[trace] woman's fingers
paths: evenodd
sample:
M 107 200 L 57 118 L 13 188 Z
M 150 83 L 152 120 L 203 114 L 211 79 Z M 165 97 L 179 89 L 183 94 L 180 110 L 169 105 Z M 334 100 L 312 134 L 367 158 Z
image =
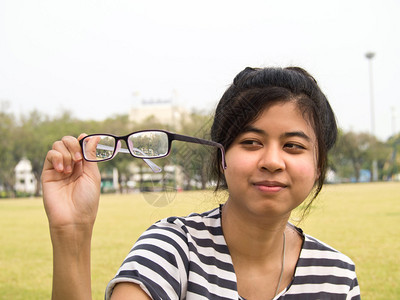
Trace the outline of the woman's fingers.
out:
M 71 136 L 66 136 L 62 138 L 62 141 L 68 150 L 70 154 L 73 161 L 76 162 L 82 160 L 81 148 L 78 140 L 75 138 Z
M 64 168 L 63 157 L 61 153 L 55 150 L 51 150 L 49 151 L 48 151 L 44 164 L 44 170 L 47 170 L 54 169 L 58 172 L 63 172 L 64 170 Z
M 72 158 L 70 153 L 65 145 L 62 141 L 57 141 L 52 145 L 52 149 L 60 154 L 57 155 L 57 161 L 60 165 L 61 162 L 60 170 L 65 173 L 71 173 L 72 171 Z M 58 158 L 61 156 L 61 159 Z
M 77 139 L 71 136 L 65 136 L 60 141 L 56 141 L 53 145 L 51 150 L 49 151 L 47 156 L 46 161 L 50 163 L 54 169 L 58 172 L 71 173 L 73 169 L 74 163 L 82 160 L 82 156 L 79 143 Z M 49 165 L 45 166 L 45 167 L 49 168 Z
M 87 176 L 85 180 L 89 179 L 96 183 L 96 186 L 100 181 L 100 174 L 96 163 L 85 161 L 83 158 L 82 151 L 79 140 L 86 136 L 86 134 L 81 134 L 78 139 L 71 136 L 64 136 L 61 140 L 54 142 L 51 150 L 47 154 L 43 168 L 42 183 L 67 179 L 75 180 L 79 178 L 83 175 Z M 94 144 L 92 147 L 97 148 Z

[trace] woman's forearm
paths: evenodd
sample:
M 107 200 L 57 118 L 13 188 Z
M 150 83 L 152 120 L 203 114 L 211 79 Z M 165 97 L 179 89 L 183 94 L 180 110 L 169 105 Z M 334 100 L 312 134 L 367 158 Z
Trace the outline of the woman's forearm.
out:
M 53 276 L 52 299 L 57 300 L 65 299 L 84 300 L 91 299 L 91 260 L 90 258 L 92 229 L 83 229 L 75 228 L 66 230 L 64 229 L 51 230 L 51 235 L 53 247 Z

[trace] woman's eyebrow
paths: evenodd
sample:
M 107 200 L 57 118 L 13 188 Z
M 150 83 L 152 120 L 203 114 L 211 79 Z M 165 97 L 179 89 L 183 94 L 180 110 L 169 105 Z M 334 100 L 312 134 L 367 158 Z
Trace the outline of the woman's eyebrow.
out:
M 263 130 L 250 125 L 249 125 L 245 127 L 244 128 L 241 132 L 242 134 L 245 133 L 252 132 L 260 134 L 266 135 L 266 132 Z
M 311 139 L 304 131 L 298 130 L 300 131 L 296 131 L 286 132 L 281 135 L 281 138 L 283 138 L 298 137 L 304 139 L 309 142 Z M 263 135 L 268 135 L 265 131 L 259 128 L 249 125 L 244 128 L 241 133 L 246 133 L 251 132 Z
M 304 139 L 309 142 L 311 141 L 311 139 L 307 134 L 302 131 L 294 131 L 292 132 L 287 132 L 281 135 L 282 138 L 299 137 Z

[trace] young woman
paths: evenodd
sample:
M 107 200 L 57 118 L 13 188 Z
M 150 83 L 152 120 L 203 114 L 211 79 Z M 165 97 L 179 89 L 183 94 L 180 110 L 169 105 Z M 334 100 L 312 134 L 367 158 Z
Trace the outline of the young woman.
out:
M 106 290 L 106 299 L 347 299 L 360 299 L 360 293 L 354 265 L 349 258 L 325 244 L 307 235 L 288 222 L 291 212 L 302 203 L 307 209 L 323 187 L 327 164 L 327 152 L 335 143 L 337 131 L 336 121 L 330 105 L 314 79 L 301 68 L 269 68 L 257 69 L 247 68 L 238 74 L 221 99 L 217 107 L 211 132 L 212 140 L 224 145 L 226 168 L 223 168 L 221 152 L 216 148 L 212 173 L 217 182 L 217 189 L 227 189 L 229 196 L 225 203 L 211 211 L 184 217 L 171 217 L 155 223 L 137 241 Z M 79 143 L 77 138 L 66 137 L 55 143 L 47 155 L 42 176 L 45 208 L 48 216 L 53 247 L 54 262 L 53 299 L 90 299 L 90 242 L 99 199 L 100 176 L 96 164 L 83 160 Z

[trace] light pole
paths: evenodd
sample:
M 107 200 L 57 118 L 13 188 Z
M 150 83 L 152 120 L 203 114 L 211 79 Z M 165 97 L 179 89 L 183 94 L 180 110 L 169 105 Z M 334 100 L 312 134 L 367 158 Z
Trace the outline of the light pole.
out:
M 364 56 L 368 59 L 369 65 L 369 78 L 370 98 L 370 108 L 371 128 L 371 133 L 374 137 L 375 135 L 375 120 L 374 101 L 373 82 L 372 61 L 373 57 L 374 59 L 375 53 L 373 52 L 367 52 Z M 372 167 L 372 181 L 377 181 L 378 179 L 377 161 L 376 158 L 373 158 Z
M 391 106 L 392 118 L 392 136 L 395 136 L 396 134 L 396 113 L 394 105 L 392 108 Z
M 371 134 L 374 135 L 375 135 L 375 125 L 374 106 L 374 100 L 373 85 L 373 81 L 372 62 L 373 57 L 374 59 L 375 53 L 373 52 L 367 52 L 365 55 L 368 60 L 369 64 L 369 78 L 370 98 L 370 106 L 371 126 Z

